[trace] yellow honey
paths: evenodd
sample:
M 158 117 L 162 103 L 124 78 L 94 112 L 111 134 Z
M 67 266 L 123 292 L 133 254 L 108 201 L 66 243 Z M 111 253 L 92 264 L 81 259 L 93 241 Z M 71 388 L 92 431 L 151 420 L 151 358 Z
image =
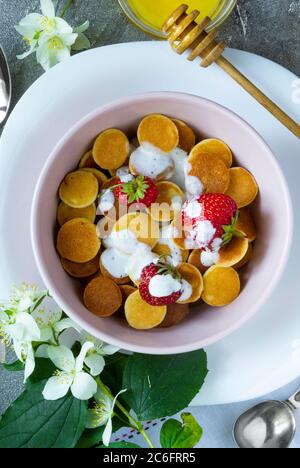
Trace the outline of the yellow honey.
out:
M 206 16 L 210 16 L 213 19 L 218 15 L 224 6 L 225 0 L 186 0 L 183 2 L 183 0 L 128 0 L 128 3 L 135 15 L 145 24 L 157 30 L 161 29 L 163 24 L 174 10 L 183 3 L 190 5 L 189 6 L 189 11 L 195 9 L 200 10 L 200 15 L 198 21 L 202 19 Z

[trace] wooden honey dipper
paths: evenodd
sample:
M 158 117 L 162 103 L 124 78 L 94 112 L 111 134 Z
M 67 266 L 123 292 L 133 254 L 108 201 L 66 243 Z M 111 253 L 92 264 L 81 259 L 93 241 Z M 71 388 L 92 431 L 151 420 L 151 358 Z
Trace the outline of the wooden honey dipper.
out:
M 183 4 L 174 11 L 165 23 L 162 30 L 167 34 L 169 42 L 176 53 L 181 54 L 188 49 L 192 50 L 187 59 L 191 61 L 198 57 L 202 58 L 201 67 L 207 67 L 214 62 L 218 65 L 238 83 L 264 107 L 286 127 L 300 139 L 300 125 L 289 116 L 225 58 L 222 54 L 227 44 L 223 41 L 219 42 L 214 41 L 218 31 L 215 29 L 207 33 L 205 30 L 212 20 L 208 17 L 204 18 L 200 24 L 196 24 L 196 19 L 200 13 L 198 10 L 194 10 L 189 14 L 186 13 L 188 6 Z

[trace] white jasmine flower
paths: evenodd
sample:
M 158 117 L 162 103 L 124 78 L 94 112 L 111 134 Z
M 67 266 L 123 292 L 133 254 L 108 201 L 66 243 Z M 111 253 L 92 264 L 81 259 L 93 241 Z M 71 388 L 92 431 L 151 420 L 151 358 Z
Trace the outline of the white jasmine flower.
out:
M 15 28 L 22 36 L 25 42 L 29 45 L 29 49 L 24 53 L 16 57 L 22 59 L 33 53 L 36 53 L 37 60 L 42 66 L 46 70 L 58 63 L 66 58 L 70 57 L 72 46 L 74 50 L 82 50 L 90 47 L 90 43 L 84 33 L 89 26 L 89 22 L 86 22 L 74 30 L 65 20 L 60 17 L 56 16 L 54 4 L 51 0 L 41 0 L 40 3 L 42 14 L 32 13 L 23 18 Z
M 14 350 L 19 360 L 25 364 L 24 377 L 24 383 L 33 372 L 35 367 L 34 349 L 33 349 L 32 342 L 39 341 L 41 336 L 40 331 L 33 317 L 26 312 L 21 312 L 16 315 L 13 323 L 10 323 L 10 318 L 5 322 L 3 314 L 1 314 L 2 319 L 0 324 L 1 328 L 1 334 L 5 337 L 6 343 L 12 342 Z
M 64 346 L 60 346 L 56 347 L 52 346 L 48 346 L 48 355 L 51 361 L 55 364 L 59 371 L 56 371 L 55 375 L 48 380 L 43 391 L 43 395 L 46 400 L 56 400 L 66 395 L 70 388 L 74 397 L 81 400 L 88 400 L 97 392 L 97 385 L 94 379 L 87 373 L 83 370 L 84 360 L 88 352 L 94 345 L 90 342 L 86 342 L 82 347 L 80 354 L 75 360 L 75 358 L 71 350 Z
M 71 47 L 75 42 L 77 38 L 77 34 L 73 33 L 59 34 L 54 34 L 50 36 L 43 33 L 39 41 L 39 45 L 37 49 L 36 54 L 37 60 L 46 71 L 58 63 L 71 56 Z
M 62 310 L 52 311 L 48 311 L 43 308 L 38 310 L 37 310 L 32 314 L 41 332 L 41 342 L 47 342 L 50 344 L 57 344 L 59 335 L 61 332 L 69 328 L 75 328 L 76 326 L 72 320 L 68 318 L 62 319 Z
M 96 376 L 100 374 L 105 367 L 105 363 L 104 356 L 112 355 L 119 351 L 119 348 L 112 345 L 107 344 L 102 341 L 95 338 L 84 331 L 81 331 L 81 342 L 82 344 L 87 341 L 93 343 L 94 346 L 87 353 L 84 362 L 90 369 L 91 375 Z
M 115 397 L 116 398 L 111 398 L 106 392 L 98 388 L 97 392 L 94 396 L 95 402 L 94 408 L 88 410 L 88 413 L 86 427 L 90 429 L 106 425 L 103 434 L 102 439 L 105 446 L 109 445 L 112 433 L 112 419 L 114 415 L 114 409 L 118 396 L 126 391 L 126 389 L 120 391 Z
M 46 291 L 39 292 L 37 286 L 24 283 L 20 288 L 14 286 L 12 287 L 11 296 L 8 304 L 6 308 L 10 314 L 16 314 L 20 312 L 28 311 L 35 306 L 47 295 Z

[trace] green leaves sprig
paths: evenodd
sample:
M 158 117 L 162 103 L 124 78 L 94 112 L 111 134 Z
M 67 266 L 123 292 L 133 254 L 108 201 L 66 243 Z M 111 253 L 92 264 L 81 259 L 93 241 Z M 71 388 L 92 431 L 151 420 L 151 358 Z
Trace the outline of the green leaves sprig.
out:
M 115 395 L 122 388 L 128 389 L 118 399 L 113 420 L 113 430 L 127 426 L 141 431 L 150 446 L 154 446 L 147 435 L 143 430 L 141 422 L 150 419 L 157 419 L 173 415 L 187 407 L 191 401 L 201 389 L 207 375 L 207 359 L 204 350 L 170 356 L 155 356 L 139 354 L 126 355 L 119 353 L 107 358 L 107 365 L 101 376 L 101 385 L 109 386 Z M 26 389 L 5 413 L 0 422 L 0 448 L 15 447 L 55 448 L 76 447 L 96 447 L 103 448 L 102 441 L 103 428 L 85 429 L 88 405 L 92 407 L 92 399 L 89 403 L 75 399 L 70 392 L 63 398 L 55 401 L 47 401 L 43 399 L 42 392 L 46 381 L 53 373 L 54 367 L 48 359 L 36 359 L 36 370 L 27 383 Z M 163 425 L 161 433 L 161 445 L 165 448 L 190 448 L 198 443 L 202 435 L 202 430 L 191 414 L 185 413 L 181 416 L 182 423 L 172 418 Z M 111 443 L 109 447 L 132 448 L 137 446 L 125 442 Z M 19 366 L 13 365 L 10 370 L 17 370 Z

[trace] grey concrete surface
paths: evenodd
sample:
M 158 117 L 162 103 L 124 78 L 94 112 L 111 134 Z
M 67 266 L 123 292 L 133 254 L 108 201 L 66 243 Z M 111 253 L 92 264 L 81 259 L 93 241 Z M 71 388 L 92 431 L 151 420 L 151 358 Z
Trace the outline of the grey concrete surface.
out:
M 238 0 L 238 6 L 222 28 L 221 36 L 227 39 L 231 47 L 247 50 L 267 57 L 283 65 L 300 76 L 299 44 L 300 40 L 300 0 Z M 88 19 L 91 23 L 88 34 L 93 47 L 114 43 L 126 42 L 151 39 L 128 22 L 119 7 L 117 0 L 75 0 L 75 4 L 66 15 L 66 19 L 74 26 Z M 0 0 L 0 42 L 6 51 L 11 69 L 13 84 L 13 106 L 26 90 L 43 72 L 33 56 L 23 61 L 18 61 L 15 56 L 23 51 L 23 46 L 21 38 L 13 28 L 25 14 L 39 10 L 39 0 Z M 18 373 L 10 374 L 0 367 L 0 415 L 10 403 L 14 400 L 22 388 L 22 375 Z M 65 1 L 59 0 L 57 6 L 62 6 Z

